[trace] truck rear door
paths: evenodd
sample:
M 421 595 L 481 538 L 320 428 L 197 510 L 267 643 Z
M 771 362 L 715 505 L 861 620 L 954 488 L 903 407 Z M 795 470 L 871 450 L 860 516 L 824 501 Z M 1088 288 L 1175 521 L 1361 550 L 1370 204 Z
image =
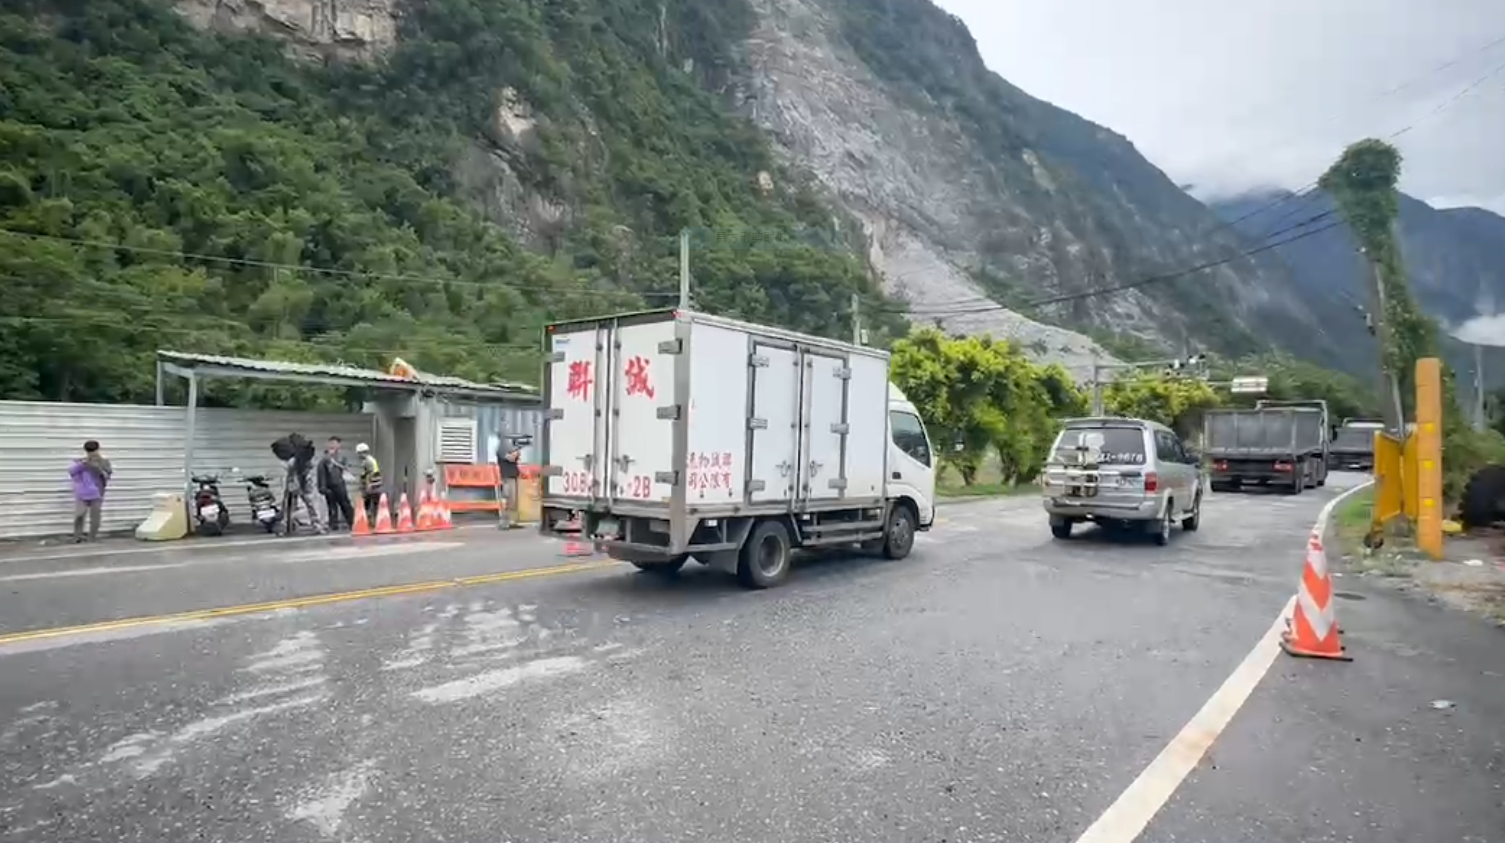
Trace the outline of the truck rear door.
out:
M 544 495 L 584 505 L 603 495 L 606 488 L 608 454 L 607 429 L 603 421 L 609 414 L 611 367 L 608 353 L 610 329 L 604 325 L 559 326 L 550 336 L 550 351 L 545 392 L 549 421 L 542 455 L 543 462 L 560 470 L 545 476 Z
M 628 323 L 617 326 L 611 348 L 612 367 L 610 408 L 607 414 L 610 463 L 606 473 L 608 498 L 614 503 L 667 503 L 673 491 L 674 469 L 674 417 L 659 417 L 660 407 L 672 407 L 677 401 L 674 381 L 676 321 L 667 320 L 640 323 Z

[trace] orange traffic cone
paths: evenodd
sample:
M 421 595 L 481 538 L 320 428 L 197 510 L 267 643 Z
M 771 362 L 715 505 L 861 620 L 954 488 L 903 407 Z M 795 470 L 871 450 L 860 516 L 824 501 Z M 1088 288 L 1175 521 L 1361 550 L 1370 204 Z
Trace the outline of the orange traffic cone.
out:
M 372 534 L 372 530 L 367 518 L 364 505 L 364 501 L 360 501 L 362 505 L 355 507 L 355 515 L 352 526 L 351 533 L 352 536 L 367 536 Z
M 391 515 L 390 503 L 387 495 L 384 491 L 380 496 L 378 503 L 375 533 L 379 535 L 390 534 L 394 532 Z
M 566 557 L 577 558 L 594 556 L 596 552 L 593 544 L 589 544 L 573 539 L 566 542 L 563 554 Z
M 454 528 L 452 516 L 447 499 L 441 494 L 438 502 L 439 520 L 439 529 L 445 530 L 449 530 Z
M 1295 609 L 1281 640 L 1281 648 L 1291 656 L 1348 661 L 1352 660 L 1341 643 L 1340 632 L 1333 606 L 1333 585 L 1320 535 L 1314 528 L 1309 538 Z
M 438 529 L 437 508 L 436 502 L 425 493 L 420 501 L 417 524 L 417 531 L 429 531 Z
M 405 491 L 400 496 L 398 511 L 397 533 L 409 533 L 414 532 L 414 527 L 412 511 L 409 500 Z

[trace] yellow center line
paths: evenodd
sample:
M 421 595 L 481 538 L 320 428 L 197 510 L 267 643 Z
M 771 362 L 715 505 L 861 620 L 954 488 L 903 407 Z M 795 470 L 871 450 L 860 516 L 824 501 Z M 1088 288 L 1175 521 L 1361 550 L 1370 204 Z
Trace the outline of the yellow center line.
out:
M 130 618 L 72 626 L 27 631 L 0 635 L 0 647 L 10 644 L 99 632 L 115 631 L 157 625 L 206 620 L 320 606 L 373 598 L 399 596 L 503 582 L 586 572 L 616 566 L 619 562 L 603 560 L 559 565 L 505 572 L 372 588 L 259 603 L 194 610 L 178 613 Z

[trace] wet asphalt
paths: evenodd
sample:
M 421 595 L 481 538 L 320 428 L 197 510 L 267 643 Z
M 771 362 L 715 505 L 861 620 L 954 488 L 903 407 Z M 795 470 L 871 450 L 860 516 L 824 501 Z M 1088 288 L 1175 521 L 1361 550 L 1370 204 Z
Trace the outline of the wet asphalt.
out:
M 621 566 L 194 621 L 148 624 L 0 643 L 0 841 L 649 841 L 1074 841 L 1183 727 L 1259 639 L 1294 592 L 1307 531 L 1324 501 L 1346 484 L 1340 474 L 1327 489 L 1298 496 L 1218 495 L 1208 503 L 1201 531 L 1175 534 L 1169 548 L 1088 533 L 1055 541 L 1033 498 L 953 504 L 907 560 L 812 559 L 781 589 L 748 593 L 725 576 L 694 566 L 668 581 Z M 1206 757 L 1139 838 L 1148 842 L 1505 840 L 1505 634 L 1481 622 L 1390 592 L 1340 580 L 1339 612 L 1353 664 L 1279 659 Z M 468 530 L 401 543 L 304 547 L 295 561 L 255 548 L 44 563 L 0 562 L 0 634 L 580 562 L 532 533 Z

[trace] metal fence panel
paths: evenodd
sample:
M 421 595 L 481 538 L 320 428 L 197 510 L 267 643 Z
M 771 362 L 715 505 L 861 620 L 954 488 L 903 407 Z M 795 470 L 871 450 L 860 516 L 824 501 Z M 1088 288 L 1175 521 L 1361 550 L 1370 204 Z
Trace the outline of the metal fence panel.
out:
M 114 472 L 103 509 L 102 530 L 130 531 L 150 513 L 153 494 L 182 490 L 186 411 L 183 407 L 0 401 L 0 539 L 30 538 L 71 532 L 73 506 L 68 467 L 88 438 L 100 441 L 102 453 L 111 460 Z M 279 471 L 269 446 L 274 439 L 297 429 L 321 446 L 328 435 L 341 435 L 350 453 L 358 441 L 374 442 L 374 418 L 358 414 L 317 414 L 229 409 L 199 409 L 193 470 L 224 472 L 233 467 L 250 473 Z M 244 511 L 244 490 L 227 479 L 220 488 L 233 513 Z
M 72 528 L 73 502 L 68 468 L 72 460 L 83 455 L 83 443 L 91 438 L 100 441 L 102 453 L 112 461 L 115 475 L 107 491 L 102 530 L 132 529 L 150 512 L 153 494 L 175 488 L 182 473 L 182 408 L 129 405 L 101 405 L 0 401 L 0 540 L 67 533 Z
M 522 449 L 521 461 L 526 464 L 534 463 L 543 421 L 543 411 L 539 405 L 444 403 L 443 414 L 447 417 L 473 418 L 477 423 L 476 452 L 475 459 L 476 464 L 496 462 L 496 449 L 501 437 L 507 435 L 531 435 L 534 443 Z

